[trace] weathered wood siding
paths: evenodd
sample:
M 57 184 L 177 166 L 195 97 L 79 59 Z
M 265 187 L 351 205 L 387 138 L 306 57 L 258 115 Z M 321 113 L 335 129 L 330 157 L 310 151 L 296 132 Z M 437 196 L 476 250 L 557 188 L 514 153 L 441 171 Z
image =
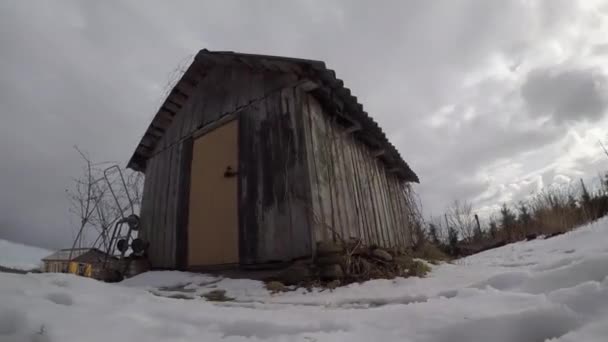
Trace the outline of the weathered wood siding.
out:
M 208 70 L 201 70 L 190 96 L 182 106 L 175 105 L 173 109 L 176 113 L 171 123 L 156 146 L 146 165 L 144 188 L 141 211 L 142 228 L 139 236 L 150 242 L 148 257 L 153 268 L 178 268 L 179 253 L 177 249 L 179 236 L 176 232 L 181 231 L 185 227 L 177 227 L 188 223 L 179 216 L 183 214 L 178 206 L 180 191 L 180 184 L 190 184 L 182 178 L 190 175 L 182 168 L 191 166 L 189 161 L 182 158 L 189 158 L 193 133 L 227 116 L 242 112 L 255 114 L 257 110 L 249 109 L 253 105 L 262 104 L 271 108 L 277 113 L 281 112 L 281 89 L 286 85 L 295 83 L 297 79 L 294 75 L 275 72 L 262 71 L 246 68 L 214 66 Z M 270 242 L 257 240 L 251 241 L 247 240 L 247 244 L 262 245 L 262 247 L 248 248 L 263 253 L 261 257 L 278 254 L 274 252 L 263 252 L 272 249 Z M 281 124 L 286 120 L 279 121 L 266 120 L 252 120 L 264 126 L 266 131 L 272 131 L 268 125 Z M 254 139 L 253 135 L 246 134 L 240 138 L 240 145 L 249 146 L 247 139 Z M 259 153 L 271 153 L 270 161 L 278 157 L 277 152 L 263 149 Z M 285 223 L 285 219 L 277 219 L 276 223 L 268 223 L 268 227 L 276 227 Z M 260 259 L 257 254 L 246 254 L 247 260 L 252 262 Z M 251 229 L 240 222 L 240 232 Z M 266 223 L 270 218 L 256 220 L 255 223 Z M 283 216 L 285 208 L 281 207 L 277 211 Z M 252 146 L 259 142 L 260 138 L 255 138 Z M 281 139 L 283 135 L 277 135 L 272 139 Z M 252 121 L 245 118 L 245 125 Z M 246 158 L 257 158 L 249 154 Z M 276 238 L 272 244 L 278 243 Z M 263 216 L 264 211 L 258 213 Z M 286 226 L 281 229 L 290 229 Z M 283 236 L 277 233 L 276 237 Z
M 311 215 L 315 241 L 347 239 L 351 237 L 361 238 L 366 243 L 386 247 L 409 246 L 411 242 L 411 230 L 405 193 L 408 186 L 400 181 L 394 174 L 387 172 L 386 168 L 371 149 L 355 137 L 355 133 L 348 132 L 345 127 L 337 123 L 334 116 L 327 114 L 321 104 L 310 95 L 306 95 L 304 99 L 303 116 L 305 123 L 306 141 L 308 153 L 308 169 L 312 198 L 312 206 Z
M 264 263 L 276 261 L 286 261 L 294 258 L 311 255 L 311 234 L 308 210 L 310 199 L 304 130 L 304 122 L 302 118 L 302 94 L 296 87 L 287 87 L 278 92 L 272 92 L 262 101 L 258 101 L 243 111 L 239 118 L 241 127 L 240 160 L 241 183 L 240 196 L 242 224 L 241 231 L 241 257 L 244 264 Z

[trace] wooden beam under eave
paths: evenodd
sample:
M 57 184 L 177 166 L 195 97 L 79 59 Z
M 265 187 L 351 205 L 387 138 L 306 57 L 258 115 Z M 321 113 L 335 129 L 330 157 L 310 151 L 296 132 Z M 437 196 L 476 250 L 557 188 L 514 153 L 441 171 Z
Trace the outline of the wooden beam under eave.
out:
M 165 133 L 164 129 L 154 126 L 150 126 L 150 127 L 147 132 L 147 134 L 149 134 L 158 138 L 163 137 L 161 136 Z
M 356 123 L 351 126 L 343 130 L 341 133 L 346 136 L 347 135 L 349 135 L 361 130 L 362 128 L 360 124 Z
M 175 89 L 176 89 L 185 94 L 188 96 L 192 94 L 195 90 L 196 86 L 198 85 L 198 81 L 196 79 L 190 78 L 186 78 L 188 79 L 182 79 L 177 85 L 176 83 Z
M 147 147 L 153 147 L 158 140 L 158 139 L 152 136 L 148 135 L 144 135 L 141 140 L 140 145 Z
M 319 84 L 309 79 L 303 79 L 298 85 L 297 87 L 305 92 L 310 92 L 319 88 Z
M 181 108 L 181 105 L 175 102 L 174 102 L 170 99 L 169 99 L 163 104 L 162 108 L 166 110 L 171 112 L 178 113 Z
M 379 149 L 372 151 L 372 156 L 375 158 L 377 158 L 384 155 L 386 152 L 386 150 L 382 148 L 383 149 Z
M 179 101 L 179 103 L 183 103 L 188 100 L 189 94 L 187 94 L 187 93 L 176 86 L 171 92 L 170 96 L 172 100 Z

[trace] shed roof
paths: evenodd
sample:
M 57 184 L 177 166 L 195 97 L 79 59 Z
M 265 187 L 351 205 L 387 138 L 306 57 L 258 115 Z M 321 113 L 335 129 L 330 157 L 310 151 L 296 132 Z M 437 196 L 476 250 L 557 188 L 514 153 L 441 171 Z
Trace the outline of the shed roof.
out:
M 357 134 L 369 145 L 385 150 L 383 159 L 403 180 L 418 183 L 420 179 L 403 159 L 395 147 L 388 140 L 385 133 L 371 117 L 364 111 L 363 107 L 351 93 L 350 89 L 344 86 L 344 82 L 336 76 L 335 71 L 327 68 L 324 62 L 313 60 L 274 56 L 238 53 L 227 51 L 209 51 L 203 48 L 195 57 L 191 64 L 171 91 L 153 119 L 137 147 L 127 166 L 137 171 L 145 171 L 146 162 L 152 155 L 154 149 L 175 116 L 193 92 L 195 87 L 198 82 L 201 69 L 216 66 L 242 66 L 260 70 L 279 72 L 292 73 L 303 79 L 307 79 L 315 83 L 317 87 L 312 93 L 320 102 L 334 110 L 338 108 L 344 108 L 344 114 L 361 126 L 362 134 Z
M 105 253 L 98 249 L 94 248 L 76 248 L 72 249 L 68 248 L 69 249 L 62 249 L 42 259 L 42 261 L 70 261 L 70 252 L 71 250 L 71 260 L 76 260 L 86 254 L 90 252 L 104 257 L 106 253 Z

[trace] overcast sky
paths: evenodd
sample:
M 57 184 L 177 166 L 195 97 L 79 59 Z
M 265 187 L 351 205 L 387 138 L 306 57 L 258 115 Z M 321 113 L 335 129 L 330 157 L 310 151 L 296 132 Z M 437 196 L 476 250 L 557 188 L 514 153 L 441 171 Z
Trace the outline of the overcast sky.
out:
M 96 160 L 111 160 L 126 163 L 161 101 L 162 94 L 175 69 L 202 48 L 297 57 L 323 60 L 343 79 L 367 110 L 378 121 L 422 181 L 417 187 L 427 215 L 441 213 L 452 199 L 470 200 L 479 212 L 505 201 L 517 201 L 542 186 L 596 176 L 600 170 L 608 169 L 608 159 L 602 153 L 597 140 L 607 141 L 608 71 L 608 3 L 588 0 L 500 1 L 214 1 L 5 1 L 0 1 L 0 231 L 0 237 L 52 248 L 69 246 L 74 226 L 68 215 L 65 189 L 80 170 L 80 159 L 71 146 L 78 145 Z

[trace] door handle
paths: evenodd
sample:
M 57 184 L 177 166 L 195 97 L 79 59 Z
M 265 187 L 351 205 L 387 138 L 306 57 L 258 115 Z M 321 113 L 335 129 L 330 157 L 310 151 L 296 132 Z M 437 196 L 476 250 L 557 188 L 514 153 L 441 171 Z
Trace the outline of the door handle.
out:
M 234 171 L 231 166 L 227 166 L 225 171 L 224 173 L 224 177 L 229 178 L 234 177 L 239 174 L 237 173 L 239 172 Z

